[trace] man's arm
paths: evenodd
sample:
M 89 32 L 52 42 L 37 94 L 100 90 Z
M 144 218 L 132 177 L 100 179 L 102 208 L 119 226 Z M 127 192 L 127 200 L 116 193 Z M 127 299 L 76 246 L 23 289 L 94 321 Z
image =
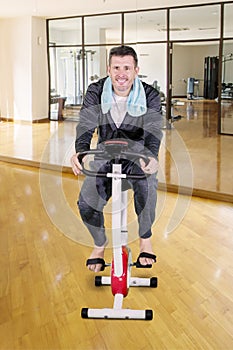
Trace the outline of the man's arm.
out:
M 152 174 L 157 172 L 159 167 L 158 160 L 158 155 L 161 141 L 162 137 L 162 130 L 161 132 L 162 124 L 162 113 L 161 102 L 159 92 L 150 86 L 147 85 L 145 88 L 147 101 L 147 113 L 145 114 L 143 122 L 145 142 L 144 144 L 147 155 L 150 160 L 147 166 L 144 161 L 140 160 L 142 170 L 148 174 Z
M 150 152 L 152 157 L 153 155 L 157 160 L 161 141 L 163 135 L 161 130 L 162 128 L 162 119 L 163 121 L 160 96 L 157 90 L 150 86 L 146 88 L 147 108 L 147 112 L 144 117 L 143 122 L 144 131 L 145 137 L 145 148 Z
M 95 83 L 90 85 L 85 96 L 84 100 L 79 116 L 79 123 L 77 124 L 76 131 L 75 149 L 76 153 L 71 157 L 71 161 L 72 169 L 75 175 L 81 174 L 82 170 L 82 166 L 78 160 L 78 154 L 81 152 L 90 150 L 90 146 L 93 135 L 98 123 L 98 118 L 100 110 L 99 101 L 100 97 L 100 93 L 99 88 L 97 83 Z
M 82 107 L 80 111 L 79 118 L 80 120 L 76 128 L 76 134 L 75 149 L 77 153 L 82 151 L 86 151 L 90 149 L 90 145 L 93 134 L 98 124 L 98 119 L 100 111 L 100 89 L 98 83 L 92 83 L 87 90 Z

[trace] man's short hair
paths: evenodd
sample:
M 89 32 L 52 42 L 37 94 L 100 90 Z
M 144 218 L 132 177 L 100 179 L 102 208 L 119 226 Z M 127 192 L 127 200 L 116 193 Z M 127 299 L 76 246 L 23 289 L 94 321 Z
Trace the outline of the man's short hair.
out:
M 132 56 L 134 60 L 135 64 L 135 67 L 137 67 L 138 63 L 138 59 L 137 54 L 133 48 L 129 46 L 125 46 L 124 45 L 120 46 L 114 47 L 110 50 L 109 55 L 109 65 L 111 64 L 111 60 L 112 56 L 122 56 L 120 57 L 127 56 Z

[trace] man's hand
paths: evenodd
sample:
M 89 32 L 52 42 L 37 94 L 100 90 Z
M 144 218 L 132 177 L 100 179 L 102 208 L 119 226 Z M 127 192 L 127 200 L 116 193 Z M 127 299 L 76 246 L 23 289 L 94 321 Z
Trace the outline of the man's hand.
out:
M 153 174 L 157 172 L 159 167 L 159 163 L 158 162 L 155 158 L 151 157 L 147 157 L 149 158 L 149 163 L 146 165 L 143 159 L 140 159 L 140 161 L 141 169 L 145 172 L 143 173 L 149 174 Z
M 72 159 L 70 159 L 73 172 L 76 176 L 82 173 L 82 169 L 83 169 L 81 164 L 80 163 L 78 159 L 78 155 L 79 153 L 75 154 L 70 158 Z M 85 157 L 84 158 L 85 160 Z

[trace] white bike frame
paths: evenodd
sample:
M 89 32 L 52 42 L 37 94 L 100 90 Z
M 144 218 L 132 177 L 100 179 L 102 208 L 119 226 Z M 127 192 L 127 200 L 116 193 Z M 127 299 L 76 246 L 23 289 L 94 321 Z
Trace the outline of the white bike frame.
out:
M 126 178 L 126 174 L 122 174 L 122 168 L 121 164 L 113 164 L 112 172 L 105 175 L 109 178 L 112 178 L 112 233 L 113 249 L 114 271 L 114 276 L 121 278 L 123 271 L 123 258 L 122 247 L 127 245 L 128 236 L 127 227 L 127 191 L 122 191 L 122 179 Z M 153 318 L 153 314 L 152 310 L 145 310 L 123 309 L 123 303 L 124 295 L 120 293 L 116 293 L 114 296 L 114 301 L 113 308 L 94 309 L 86 308 L 84 309 L 84 318 L 93 318 L 116 319 L 133 319 L 150 320 Z M 128 263 L 127 286 L 151 286 L 151 282 L 150 278 L 139 278 L 130 276 L 130 270 L 133 265 L 131 252 L 128 247 Z M 106 277 L 101 275 L 101 285 L 111 285 L 111 276 Z

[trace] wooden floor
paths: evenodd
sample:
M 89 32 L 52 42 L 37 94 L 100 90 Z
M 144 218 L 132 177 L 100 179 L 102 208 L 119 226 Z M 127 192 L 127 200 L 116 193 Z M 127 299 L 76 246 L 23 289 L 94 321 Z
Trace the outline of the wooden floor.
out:
M 1 200 L 0 225 L 0 350 L 30 350 L 34 349 L 59 350 L 119 350 L 123 349 L 142 350 L 158 349 L 177 350 L 231 350 L 233 346 L 233 260 L 232 220 L 233 204 L 179 195 L 159 191 L 159 197 L 156 222 L 153 228 L 153 245 L 158 261 L 151 270 L 132 270 L 133 276 L 158 276 L 158 288 L 132 288 L 124 301 L 124 308 L 153 309 L 154 317 L 152 321 L 112 320 L 101 320 L 81 319 L 80 312 L 82 307 L 102 308 L 113 306 L 113 298 L 109 287 L 94 287 L 94 274 L 86 269 L 85 262 L 91 251 L 89 236 L 79 219 L 75 203 L 79 188 L 78 181 L 68 174 L 0 162 L 0 196 Z M 138 254 L 138 245 L 135 219 L 131 213 L 130 220 L 130 246 L 135 260 Z M 106 249 L 106 261 L 111 261 L 111 248 Z M 177 205 L 182 212 L 182 217 L 178 216 Z M 110 275 L 108 270 L 100 274 Z
M 70 121 L 28 125 L 2 122 L 0 126 L 0 197 L 1 201 L 0 220 L 0 350 L 170 350 L 233 350 L 233 205 L 230 201 L 232 194 L 232 166 L 233 138 L 229 136 L 219 136 L 201 128 L 205 123 L 197 117 L 193 119 L 183 118 L 170 130 L 164 129 L 164 141 L 160 157 L 160 183 L 167 185 L 158 192 L 157 218 L 153 228 L 153 248 L 158 261 L 152 269 L 144 270 L 138 269 L 132 270 L 133 276 L 158 276 L 158 288 L 131 288 L 124 302 L 124 308 L 153 309 L 154 317 L 152 321 L 112 320 L 101 320 L 81 319 L 80 314 L 82 307 L 98 308 L 113 307 L 113 298 L 109 287 L 94 287 L 94 274 L 86 269 L 85 262 L 92 250 L 92 242 L 79 217 L 75 203 L 84 177 L 78 179 L 70 173 L 69 158 L 73 150 L 76 123 Z M 223 201 L 191 196 L 191 192 L 184 195 L 169 192 L 165 189 L 174 184 L 181 188 L 189 185 L 191 170 L 196 175 L 192 177 L 193 185 L 203 195 L 223 194 Z M 132 205 L 132 194 L 129 192 L 129 240 L 134 260 L 138 254 L 137 222 Z M 110 241 L 105 256 L 107 262 L 111 261 L 111 249 L 110 210 L 108 206 L 105 211 L 107 233 Z M 108 269 L 101 275 L 110 275 Z M 183 168 L 183 172 L 173 170 Z

